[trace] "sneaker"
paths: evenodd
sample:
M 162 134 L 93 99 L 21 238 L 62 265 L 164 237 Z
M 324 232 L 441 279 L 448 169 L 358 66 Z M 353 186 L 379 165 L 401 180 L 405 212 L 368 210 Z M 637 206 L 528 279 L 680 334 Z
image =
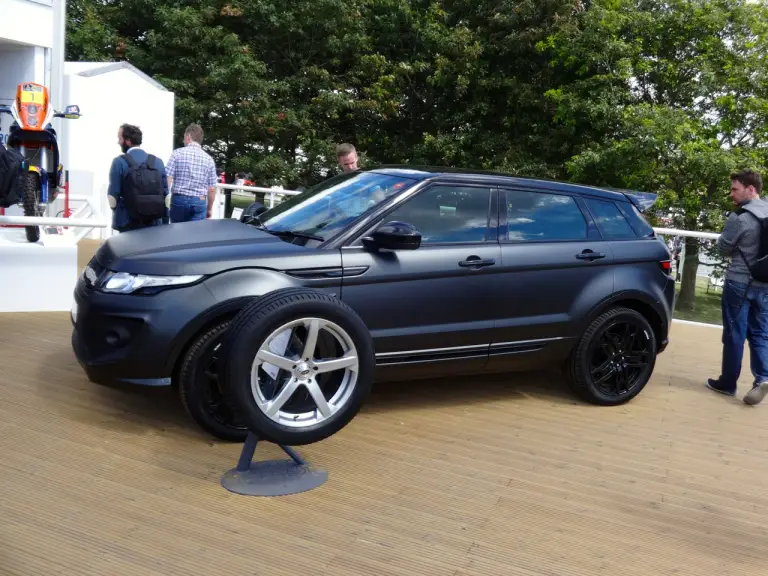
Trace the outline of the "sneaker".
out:
M 765 397 L 768 392 L 768 381 L 761 381 L 763 382 L 756 383 L 753 387 L 745 396 L 743 400 L 745 404 L 752 405 L 756 405 L 760 403 Z
M 712 379 L 708 379 L 706 386 L 710 389 L 721 394 L 729 396 L 736 396 L 736 389 L 728 390 L 721 388 L 719 380 Z M 765 395 L 765 392 L 762 394 Z M 768 392 L 768 390 L 765 391 Z

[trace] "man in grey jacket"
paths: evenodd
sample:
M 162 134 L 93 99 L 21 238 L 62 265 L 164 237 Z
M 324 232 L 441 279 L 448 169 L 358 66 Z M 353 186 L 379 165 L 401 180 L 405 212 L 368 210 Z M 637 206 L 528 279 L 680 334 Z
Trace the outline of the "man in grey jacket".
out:
M 717 379 L 709 379 L 707 385 L 711 390 L 735 397 L 742 364 L 745 339 L 749 341 L 751 357 L 751 370 L 754 377 L 753 388 L 744 397 L 745 404 L 754 405 L 760 403 L 768 392 L 768 283 L 760 282 L 753 278 L 750 271 L 759 256 L 761 232 L 761 219 L 768 218 L 768 202 L 760 198 L 763 183 L 759 173 L 749 170 L 743 170 L 731 175 L 731 197 L 738 208 L 730 214 L 717 243 L 718 251 L 724 256 L 731 256 L 731 261 L 728 267 L 722 295 L 723 349 L 721 376 Z

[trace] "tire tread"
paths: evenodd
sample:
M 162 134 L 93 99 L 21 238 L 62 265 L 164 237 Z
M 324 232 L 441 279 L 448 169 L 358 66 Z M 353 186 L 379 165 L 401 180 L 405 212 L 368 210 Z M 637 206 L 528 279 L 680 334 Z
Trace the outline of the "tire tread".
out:
M 199 360 L 195 357 L 200 350 L 206 346 L 213 339 L 219 337 L 222 332 L 226 334 L 227 326 L 232 322 L 228 320 L 215 323 L 195 338 L 192 344 L 185 352 L 178 371 L 178 393 L 184 410 L 197 425 L 220 440 L 232 442 L 243 442 L 248 432 L 234 428 L 226 429 L 222 426 L 211 427 L 198 416 L 192 406 L 188 390 L 184 383 L 191 377 L 190 373 L 199 367 L 194 364 Z

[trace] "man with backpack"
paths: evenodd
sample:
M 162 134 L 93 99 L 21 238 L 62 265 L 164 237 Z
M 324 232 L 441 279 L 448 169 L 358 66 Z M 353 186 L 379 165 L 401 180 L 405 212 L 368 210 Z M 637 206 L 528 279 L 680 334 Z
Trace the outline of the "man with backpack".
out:
M 113 160 L 110 170 L 108 196 L 109 205 L 113 211 L 112 228 L 119 232 L 125 232 L 168 223 L 170 198 L 165 168 L 161 160 L 141 149 L 143 134 L 138 127 L 124 123 L 118 130 L 118 143 L 124 153 Z
M 760 198 L 763 184 L 760 173 L 749 170 L 743 170 L 731 175 L 731 197 L 737 207 L 736 211 L 731 213 L 717 242 L 718 251 L 724 256 L 731 256 L 731 261 L 727 270 L 722 296 L 723 341 L 722 370 L 719 379 L 708 379 L 707 386 L 714 391 L 731 396 L 735 396 L 741 370 L 745 339 L 749 341 L 752 373 L 754 377 L 753 387 L 742 400 L 749 405 L 755 405 L 761 402 L 768 392 L 768 202 Z

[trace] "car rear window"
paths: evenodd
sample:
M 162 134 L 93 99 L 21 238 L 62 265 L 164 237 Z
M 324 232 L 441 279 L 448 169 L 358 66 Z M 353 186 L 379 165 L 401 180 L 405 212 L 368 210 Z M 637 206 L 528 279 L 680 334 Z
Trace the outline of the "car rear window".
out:
M 595 220 L 597 226 L 601 234 L 606 240 L 633 239 L 637 237 L 633 229 L 623 214 L 613 202 L 588 198 L 584 199 Z

